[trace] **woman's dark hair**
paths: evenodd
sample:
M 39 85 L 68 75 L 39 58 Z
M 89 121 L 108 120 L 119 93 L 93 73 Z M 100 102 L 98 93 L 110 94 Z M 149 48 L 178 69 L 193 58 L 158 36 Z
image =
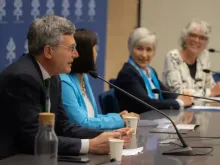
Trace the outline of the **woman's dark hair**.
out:
M 77 29 L 74 35 L 75 40 L 77 45 L 76 48 L 78 52 L 79 56 L 78 58 L 74 59 L 74 61 L 71 68 L 71 73 L 86 73 L 91 70 L 96 70 L 93 54 L 93 47 L 98 44 L 96 43 L 98 42 L 97 35 L 93 32 L 89 30 L 85 29 Z

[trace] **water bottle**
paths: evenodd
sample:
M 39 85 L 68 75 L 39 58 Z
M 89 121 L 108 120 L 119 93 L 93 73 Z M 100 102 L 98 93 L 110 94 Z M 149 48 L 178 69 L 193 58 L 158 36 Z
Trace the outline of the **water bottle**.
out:
M 35 138 L 35 162 L 39 165 L 57 165 L 58 149 L 58 139 L 54 130 L 55 116 L 55 114 L 53 113 L 39 113 L 39 129 L 38 133 Z

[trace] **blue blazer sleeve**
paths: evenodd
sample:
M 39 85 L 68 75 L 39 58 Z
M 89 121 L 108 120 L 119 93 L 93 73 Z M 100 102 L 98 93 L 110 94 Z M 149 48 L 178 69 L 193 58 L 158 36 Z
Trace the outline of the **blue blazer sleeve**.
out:
M 62 91 L 63 103 L 65 111 L 70 121 L 73 123 L 86 127 L 98 129 L 115 129 L 124 127 L 124 123 L 122 119 L 119 114 L 113 114 L 105 115 L 95 114 L 95 118 L 89 118 L 88 115 L 86 107 L 82 105 L 82 99 L 79 93 L 82 92 L 77 87 L 78 85 L 67 74 L 63 74 L 61 75 L 60 75 L 62 82 Z

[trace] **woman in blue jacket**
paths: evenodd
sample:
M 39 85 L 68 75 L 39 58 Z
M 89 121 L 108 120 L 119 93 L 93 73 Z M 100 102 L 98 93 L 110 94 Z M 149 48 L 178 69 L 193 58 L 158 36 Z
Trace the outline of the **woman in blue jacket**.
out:
M 77 44 L 76 48 L 79 54 L 79 58 L 75 59 L 72 65 L 71 72 L 70 74 L 61 74 L 60 76 L 62 83 L 62 96 L 64 108 L 68 117 L 71 122 L 82 126 L 99 129 L 113 129 L 120 128 L 124 127 L 124 122 L 122 117 L 124 112 L 119 114 L 115 113 L 110 113 L 106 115 L 98 114 L 97 106 L 95 101 L 91 87 L 89 81 L 87 73 L 91 70 L 95 70 L 95 62 L 97 54 L 97 37 L 95 33 L 91 31 L 83 29 L 77 29 L 75 35 L 75 39 Z

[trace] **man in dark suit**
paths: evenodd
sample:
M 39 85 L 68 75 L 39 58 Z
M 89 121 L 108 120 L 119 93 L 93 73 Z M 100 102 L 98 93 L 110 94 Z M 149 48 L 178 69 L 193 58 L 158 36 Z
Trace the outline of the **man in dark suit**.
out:
M 34 140 L 39 128 L 38 114 L 45 111 L 46 94 L 45 91 L 44 80 L 50 79 L 50 97 L 49 101 L 50 107 L 50 111 L 56 114 L 55 127 L 55 131 L 58 137 L 59 143 L 59 154 L 66 154 L 70 155 L 82 153 L 109 153 L 108 137 L 120 137 L 120 132 L 106 132 L 85 128 L 70 124 L 64 112 L 61 97 L 61 86 L 58 74 L 70 72 L 73 59 L 79 56 L 75 48 L 76 44 L 74 38 L 75 27 L 72 23 L 64 18 L 55 16 L 46 16 L 40 19 L 36 19 L 30 26 L 27 38 L 28 38 L 29 54 L 23 56 L 16 62 L 6 68 L 0 75 L 0 109 L 1 113 L 0 118 L 0 159 L 19 153 L 25 153 L 32 154 L 34 151 Z M 124 129 L 127 135 L 131 134 L 133 130 Z M 125 136 L 125 141 L 127 145 L 130 140 L 128 136 Z

